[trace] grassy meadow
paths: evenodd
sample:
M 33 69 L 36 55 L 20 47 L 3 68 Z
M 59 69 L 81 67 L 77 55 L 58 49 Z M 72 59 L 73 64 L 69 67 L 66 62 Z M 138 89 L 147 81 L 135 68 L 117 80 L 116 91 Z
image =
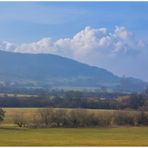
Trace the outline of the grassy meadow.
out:
M 124 128 L 93 128 L 51 128 L 45 129 L 47 128 L 41 129 L 28 129 L 10 128 L 6 128 L 0 129 L 0 145 L 3 146 L 148 146 L 148 128 L 142 127 L 136 127 L 128 128 L 130 127 Z
M 129 127 L 131 126 L 123 127 L 101 128 L 20 128 L 13 124 L 13 122 L 12 117 L 18 112 L 23 112 L 27 115 L 30 120 L 35 114 L 35 110 L 36 112 L 37 108 L 5 108 L 6 113 L 6 117 L 3 123 L 1 123 L 0 128 L 0 146 L 148 146 L 148 127 Z M 111 114 L 115 111 L 111 110 L 90 110 L 97 113 L 104 112 L 108 114 Z M 69 110 L 71 109 L 66 109 Z

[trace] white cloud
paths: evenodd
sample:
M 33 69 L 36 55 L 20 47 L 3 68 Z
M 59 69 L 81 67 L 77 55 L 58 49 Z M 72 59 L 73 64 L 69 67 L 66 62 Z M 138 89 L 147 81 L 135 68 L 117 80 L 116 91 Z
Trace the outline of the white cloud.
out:
M 108 57 L 123 55 L 132 55 L 139 52 L 141 49 L 145 47 L 145 43 L 141 40 L 136 40 L 132 32 L 128 31 L 125 27 L 121 26 L 122 27 L 116 26 L 114 31 L 110 32 L 107 28 L 91 28 L 89 25 L 82 30 L 70 38 L 62 38 L 57 40 L 53 40 L 50 38 L 44 38 L 38 41 L 27 44 L 23 44 L 16 46 L 15 46 L 11 43 L 5 41 L 1 43 L 0 44 L 0 48 L 1 50 L 17 52 L 26 53 L 48 53 L 55 54 L 72 58 L 82 61 L 86 61 L 88 58 L 93 57 L 101 58 Z
M 16 47 L 15 52 L 28 53 L 52 53 L 56 52 L 56 48 L 54 46 L 54 41 L 53 43 L 52 39 L 48 38 L 44 38 L 36 42 L 33 42 L 29 44 L 21 44 L 21 45 Z
M 1 41 L 0 44 L 0 50 L 9 51 L 14 51 L 16 47 L 14 44 L 7 41 Z
M 116 26 L 115 30 L 115 34 L 117 37 L 118 38 L 122 40 L 126 40 L 130 38 L 131 36 L 132 38 L 132 33 L 130 32 L 124 27 L 123 26 L 121 27 Z

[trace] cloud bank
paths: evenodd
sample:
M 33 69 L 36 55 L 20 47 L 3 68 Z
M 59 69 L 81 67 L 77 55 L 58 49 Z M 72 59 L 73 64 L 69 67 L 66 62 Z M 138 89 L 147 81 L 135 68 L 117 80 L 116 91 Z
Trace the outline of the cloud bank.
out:
M 121 26 L 122 27 L 116 26 L 113 32 L 109 32 L 106 28 L 91 28 L 89 25 L 82 30 L 70 38 L 63 38 L 56 40 L 52 40 L 52 38 L 44 38 L 38 41 L 26 44 L 24 43 L 20 45 L 15 45 L 6 41 L 2 41 L 0 44 L 0 48 L 1 50 L 17 52 L 26 53 L 35 53 L 33 54 L 42 53 L 49 53 L 56 54 L 73 58 L 80 59 L 84 57 L 87 57 L 93 54 L 95 55 L 102 56 L 114 56 L 120 54 L 132 54 L 136 53 L 142 48 L 145 46 L 144 42 L 140 40 L 136 40 L 132 32 L 128 31 L 125 27 Z
M 133 60 L 142 53 L 147 46 L 145 42 L 141 40 L 136 38 L 135 35 L 123 26 L 116 26 L 114 30 L 112 32 L 110 31 L 106 28 L 93 28 L 89 26 L 88 26 L 84 28 L 84 29 L 77 33 L 72 37 L 67 38 L 63 38 L 56 40 L 51 39 L 53 38 L 44 38 L 38 41 L 37 41 L 30 43 L 24 43 L 20 45 L 16 45 L 12 43 L 10 43 L 6 41 L 2 41 L 0 44 L 0 50 L 15 52 L 26 53 L 35 53 L 33 54 L 44 53 L 56 54 L 58 55 L 75 59 L 86 63 L 95 65 L 110 69 L 120 74 L 128 74 L 128 67 L 129 69 L 133 68 L 133 73 L 135 69 L 137 68 L 132 65 Z M 123 66 L 123 70 L 121 70 L 121 66 Z M 126 65 L 127 67 L 127 72 L 125 69 Z M 133 59 L 132 61 L 132 57 L 134 57 Z

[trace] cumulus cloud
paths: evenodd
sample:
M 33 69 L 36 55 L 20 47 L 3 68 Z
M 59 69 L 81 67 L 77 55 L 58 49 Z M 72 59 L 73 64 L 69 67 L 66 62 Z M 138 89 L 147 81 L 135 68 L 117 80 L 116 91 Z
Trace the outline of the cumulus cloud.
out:
M 7 41 L 1 41 L 0 44 L 0 50 L 7 51 L 14 51 L 16 48 L 15 44 L 11 43 Z
M 19 45 L 21 46 L 17 46 L 15 49 L 15 52 L 28 53 L 54 53 L 56 52 L 56 48 L 54 46 L 55 43 L 51 40 L 53 39 L 48 38 L 44 38 L 38 41 L 27 44 L 24 44 L 26 43 Z
M 116 56 L 121 55 L 131 55 L 139 53 L 140 50 L 145 47 L 145 43 L 141 40 L 139 40 L 135 39 L 135 37 L 132 32 L 128 31 L 124 26 L 116 26 L 113 32 L 111 32 L 106 28 L 93 28 L 89 26 L 88 26 L 70 38 L 63 38 L 56 40 L 51 39 L 53 38 L 44 38 L 38 41 L 30 43 L 24 44 L 26 43 L 16 46 L 15 46 L 11 43 L 5 41 L 1 43 L 0 44 L 0 48 L 1 50 L 17 52 L 26 53 L 48 53 L 55 54 L 81 60 L 87 59 L 89 57 L 95 57 L 100 58 Z
M 132 36 L 132 33 L 130 32 L 124 27 L 123 26 L 121 27 L 116 26 L 115 30 L 115 34 L 118 38 L 122 40 L 126 40 Z

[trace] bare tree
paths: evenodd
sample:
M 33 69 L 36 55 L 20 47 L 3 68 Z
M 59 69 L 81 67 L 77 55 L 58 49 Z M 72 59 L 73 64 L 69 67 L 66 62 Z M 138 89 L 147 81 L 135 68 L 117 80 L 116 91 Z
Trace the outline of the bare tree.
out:
M 60 127 L 63 126 L 61 127 L 66 126 L 68 125 L 68 115 L 66 110 L 62 109 L 57 109 L 54 111 L 53 118 L 53 122 L 57 125 L 55 126 Z
M 54 110 L 51 108 L 45 108 L 43 109 L 39 109 L 38 111 L 38 115 L 40 116 L 38 116 L 40 124 L 41 124 L 46 127 L 50 127 L 52 124 L 54 116 Z
M 26 121 L 25 117 L 23 112 L 18 112 L 20 113 L 16 113 L 13 117 L 13 119 L 14 123 L 20 127 L 25 127 L 27 122 Z
M 93 115 L 94 114 L 86 110 L 81 109 L 78 109 L 70 111 L 69 115 L 70 113 L 70 115 L 69 119 L 72 127 L 84 127 L 91 126 L 91 124 L 92 120 L 91 122 Z

